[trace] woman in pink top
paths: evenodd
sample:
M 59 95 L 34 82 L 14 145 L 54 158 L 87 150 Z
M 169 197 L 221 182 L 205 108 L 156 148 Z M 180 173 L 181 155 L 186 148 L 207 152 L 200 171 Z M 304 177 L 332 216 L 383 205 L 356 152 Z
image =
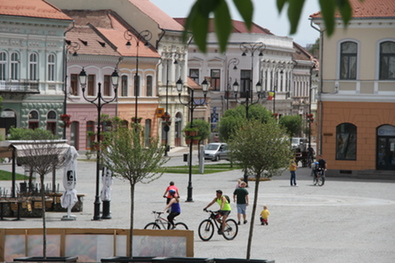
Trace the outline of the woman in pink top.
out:
M 175 186 L 173 181 L 172 180 L 169 184 L 169 186 L 167 187 L 163 196 L 165 198 L 167 198 L 166 203 L 167 204 L 169 203 L 172 198 L 172 197 L 169 191 L 171 190 L 175 190 L 176 194 L 175 193 L 175 197 L 180 198 L 179 191 L 178 193 L 178 188 Z

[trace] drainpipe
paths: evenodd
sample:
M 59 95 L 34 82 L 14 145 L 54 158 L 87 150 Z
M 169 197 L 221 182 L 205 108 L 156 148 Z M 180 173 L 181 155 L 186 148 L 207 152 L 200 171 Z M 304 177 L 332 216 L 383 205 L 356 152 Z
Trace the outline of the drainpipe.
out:
M 324 35 L 323 32 L 325 31 L 313 25 L 313 20 L 310 20 L 310 25 L 313 29 L 317 30 L 320 34 L 320 43 L 319 64 L 320 62 L 319 78 L 320 82 L 317 94 L 318 111 L 317 114 L 318 114 L 317 119 L 319 120 L 318 125 L 318 138 L 317 151 L 318 155 L 322 154 L 322 131 L 323 119 L 321 95 L 323 91 L 323 39 Z

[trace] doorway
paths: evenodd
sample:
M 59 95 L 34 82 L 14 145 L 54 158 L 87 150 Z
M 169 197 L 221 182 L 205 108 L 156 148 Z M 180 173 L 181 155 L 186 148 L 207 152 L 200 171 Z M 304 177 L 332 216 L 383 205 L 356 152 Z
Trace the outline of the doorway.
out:
M 395 126 L 389 125 L 382 125 L 377 130 L 377 165 L 377 170 L 395 170 Z

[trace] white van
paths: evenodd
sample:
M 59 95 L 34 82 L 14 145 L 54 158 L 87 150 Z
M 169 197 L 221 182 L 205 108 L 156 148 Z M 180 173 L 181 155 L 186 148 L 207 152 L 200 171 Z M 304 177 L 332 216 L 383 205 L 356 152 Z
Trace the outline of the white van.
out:
M 291 141 L 291 145 L 292 149 L 300 149 L 300 151 L 306 151 L 307 147 L 307 140 L 306 138 L 298 137 L 292 137 Z

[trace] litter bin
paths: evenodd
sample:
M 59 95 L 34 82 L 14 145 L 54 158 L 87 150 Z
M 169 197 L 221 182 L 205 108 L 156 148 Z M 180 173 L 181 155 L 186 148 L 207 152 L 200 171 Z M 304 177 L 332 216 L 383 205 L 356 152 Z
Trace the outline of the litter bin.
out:
M 188 162 L 189 160 L 188 161 L 189 157 L 188 159 L 189 154 L 183 154 L 183 160 L 184 162 Z

